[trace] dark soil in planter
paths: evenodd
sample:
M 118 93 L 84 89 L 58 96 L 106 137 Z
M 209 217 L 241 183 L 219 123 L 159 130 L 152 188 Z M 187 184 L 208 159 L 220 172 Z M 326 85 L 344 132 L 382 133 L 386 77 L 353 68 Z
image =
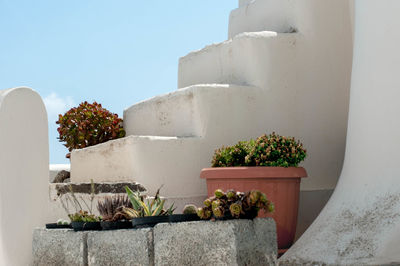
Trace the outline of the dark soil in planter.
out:
M 174 214 L 169 216 L 169 222 L 173 223 L 180 222 L 198 221 L 202 220 L 197 216 L 199 215 L 195 214 Z
M 124 229 L 128 229 L 132 228 L 132 222 L 130 221 L 102 221 L 101 224 L 102 229 L 105 230 L 113 230 Z
M 73 227 L 69 224 L 70 225 L 60 225 L 56 223 L 48 223 L 50 224 L 46 224 L 46 229 L 70 229 Z
M 74 231 L 82 231 L 97 230 L 101 230 L 102 228 L 100 222 L 72 222 L 71 224 Z
M 132 220 L 132 225 L 134 228 L 137 227 L 154 227 L 156 224 L 161 223 L 168 223 L 169 221 L 169 216 L 165 215 L 161 216 L 153 216 L 134 218 Z

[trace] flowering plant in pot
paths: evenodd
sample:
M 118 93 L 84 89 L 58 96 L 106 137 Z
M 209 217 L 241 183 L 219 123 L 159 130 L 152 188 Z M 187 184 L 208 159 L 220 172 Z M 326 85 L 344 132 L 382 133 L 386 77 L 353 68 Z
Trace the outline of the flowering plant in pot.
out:
M 221 147 L 215 151 L 212 161 L 212 168 L 206 168 L 202 170 L 201 177 L 206 179 L 209 197 L 218 188 L 225 190 L 233 189 L 239 191 L 250 191 L 256 189 L 268 195 L 269 199 L 275 204 L 275 211 L 273 214 L 261 211 L 259 215 L 262 217 L 269 216 L 274 218 L 277 224 L 278 244 L 279 249 L 285 249 L 291 246 L 294 239 L 296 228 L 298 209 L 298 204 L 301 178 L 307 176 L 305 169 L 297 165 L 306 158 L 306 151 L 301 143 L 292 137 L 286 137 L 273 133 L 268 135 L 263 135 L 254 140 L 242 141 L 233 146 Z

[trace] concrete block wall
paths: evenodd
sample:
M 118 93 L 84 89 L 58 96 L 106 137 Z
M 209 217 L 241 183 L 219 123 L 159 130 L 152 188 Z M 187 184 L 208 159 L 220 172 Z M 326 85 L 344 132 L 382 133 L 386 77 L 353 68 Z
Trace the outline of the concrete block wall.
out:
M 270 218 L 258 218 L 253 220 L 207 221 L 176 223 L 166 223 L 158 224 L 153 228 L 131 229 L 123 230 L 75 232 L 71 230 L 61 229 L 48 230 L 44 229 L 35 229 L 33 239 L 33 266 L 69 265 L 94 265 L 98 266 L 107 265 L 250 265 L 275 265 L 277 255 L 277 242 L 275 222 Z

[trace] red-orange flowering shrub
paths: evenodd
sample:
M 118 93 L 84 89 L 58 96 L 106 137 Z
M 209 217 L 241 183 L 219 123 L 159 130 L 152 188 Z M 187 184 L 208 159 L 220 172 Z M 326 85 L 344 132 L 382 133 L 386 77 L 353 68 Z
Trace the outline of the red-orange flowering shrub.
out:
M 58 130 L 60 142 L 65 142 L 65 146 L 71 151 L 74 149 L 79 149 L 105 142 L 109 140 L 120 138 L 125 136 L 125 131 L 122 125 L 122 119 L 118 117 L 118 115 L 110 112 L 99 104 L 95 102 L 91 104 L 85 101 L 77 107 L 72 108 L 63 115 L 59 114 L 59 119 L 55 122 L 59 125 Z

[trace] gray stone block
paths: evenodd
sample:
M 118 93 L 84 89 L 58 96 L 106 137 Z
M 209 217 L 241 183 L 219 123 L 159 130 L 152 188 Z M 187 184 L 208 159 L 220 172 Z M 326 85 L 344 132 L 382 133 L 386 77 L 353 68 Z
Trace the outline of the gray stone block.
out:
M 95 232 L 88 233 L 88 261 L 89 265 L 98 266 L 107 265 L 154 265 L 153 258 L 154 258 L 153 249 L 153 229 L 145 228 L 147 229 L 139 229 L 119 230 Z
M 35 229 L 33 233 L 33 265 L 37 266 L 66 265 L 74 266 L 77 265 L 87 265 L 87 245 L 86 247 L 87 236 L 87 232 L 75 232 L 69 229 L 55 229 L 51 230 L 43 229 Z
M 155 265 L 275 265 L 276 261 L 277 251 L 276 225 L 272 218 L 260 218 L 252 220 L 206 221 L 169 224 L 159 224 L 154 227 L 154 257 Z

